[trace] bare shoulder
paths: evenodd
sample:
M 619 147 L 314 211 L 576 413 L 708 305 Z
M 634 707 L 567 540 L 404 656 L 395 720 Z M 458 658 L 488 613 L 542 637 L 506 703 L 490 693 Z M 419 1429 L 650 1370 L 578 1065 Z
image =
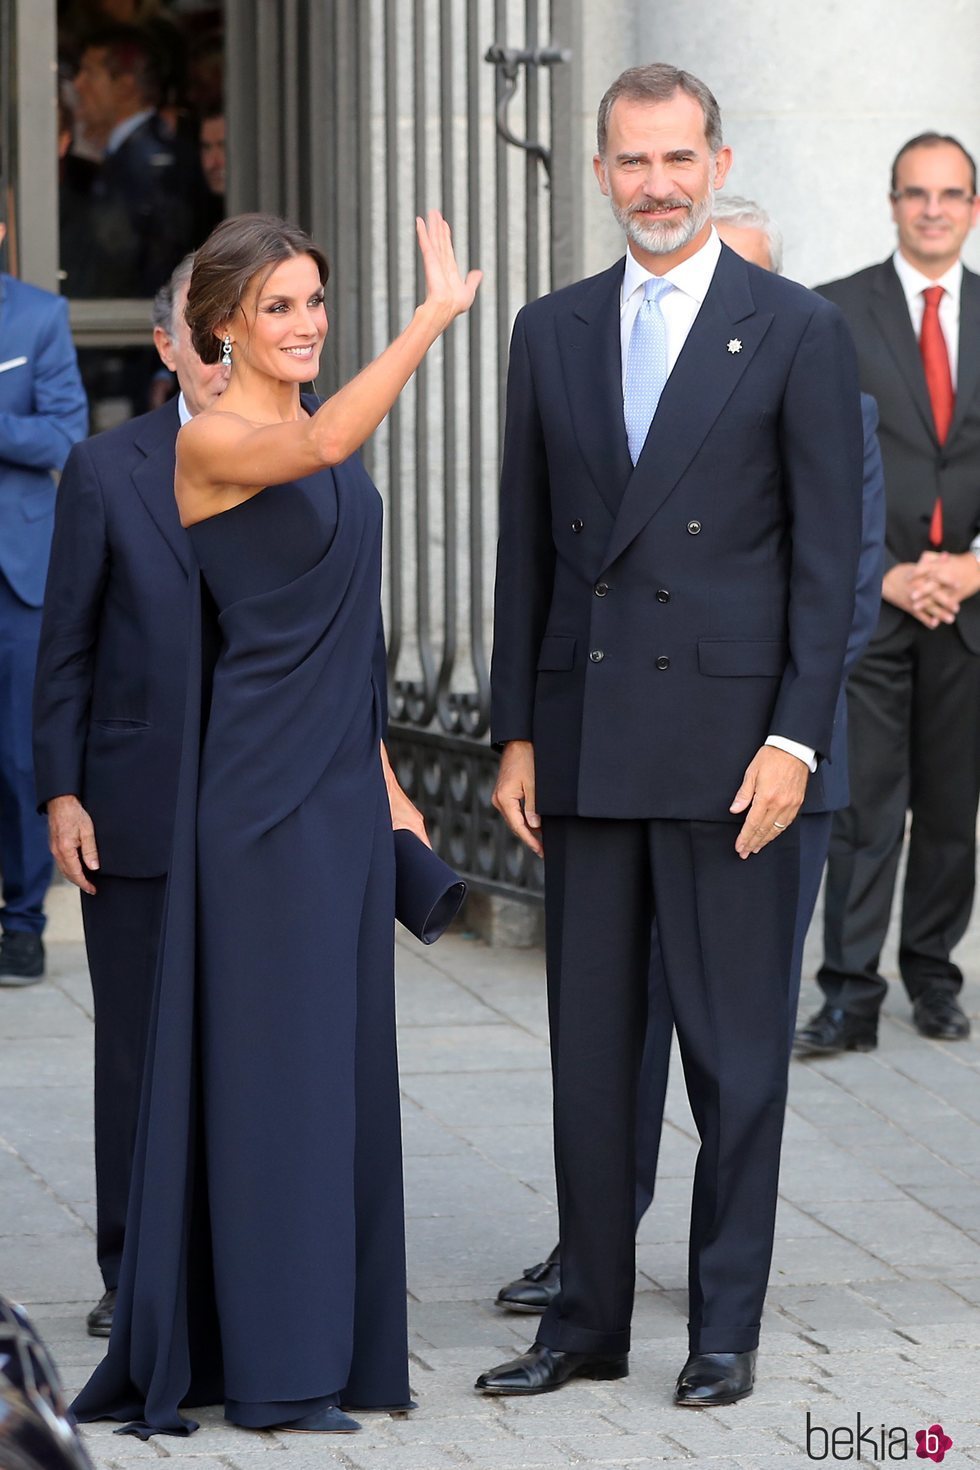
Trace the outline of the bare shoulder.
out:
M 178 456 L 186 461 L 197 462 L 201 456 L 207 456 L 214 447 L 227 448 L 245 437 L 255 427 L 248 420 L 233 412 L 211 409 L 206 409 L 191 419 L 181 427 L 177 437 Z

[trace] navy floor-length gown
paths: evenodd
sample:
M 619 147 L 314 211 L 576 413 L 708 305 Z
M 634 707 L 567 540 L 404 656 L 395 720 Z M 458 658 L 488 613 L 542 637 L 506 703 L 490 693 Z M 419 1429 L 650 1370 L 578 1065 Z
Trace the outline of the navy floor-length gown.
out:
M 390 816 L 379 756 L 384 698 L 373 667 L 380 599 L 381 503 L 358 458 L 334 469 L 268 489 L 188 530 L 198 565 L 196 627 L 173 857 L 119 1294 L 108 1355 L 75 1402 L 79 1419 L 125 1419 L 134 1433 L 183 1433 L 196 1426 L 178 1408 L 224 1402 L 227 1417 L 253 1428 L 299 1417 L 328 1402 L 365 1407 L 408 1403 L 404 1230 L 393 992 L 394 865 Z

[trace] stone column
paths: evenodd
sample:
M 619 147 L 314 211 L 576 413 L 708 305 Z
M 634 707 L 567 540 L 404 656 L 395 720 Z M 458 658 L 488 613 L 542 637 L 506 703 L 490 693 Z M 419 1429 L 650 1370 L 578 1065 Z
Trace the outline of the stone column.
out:
M 811 285 L 843 275 L 885 257 L 895 246 L 887 196 L 891 160 L 902 142 L 929 129 L 955 134 L 973 154 L 980 152 L 980 93 L 975 63 L 980 51 L 980 8 L 957 0 L 936 0 L 932 6 L 897 6 L 890 0 L 852 0 L 849 4 L 776 0 L 727 0 L 723 7 L 693 0 L 636 0 L 629 5 L 584 6 L 582 150 L 592 157 L 594 111 L 605 85 L 625 66 L 661 59 L 693 71 L 712 88 L 721 106 L 726 140 L 736 153 L 727 189 L 758 199 L 779 222 L 786 240 L 785 274 Z M 605 203 L 593 184 L 587 195 L 587 270 L 594 271 L 613 258 L 620 245 Z M 965 262 L 980 270 L 980 236 L 970 237 Z

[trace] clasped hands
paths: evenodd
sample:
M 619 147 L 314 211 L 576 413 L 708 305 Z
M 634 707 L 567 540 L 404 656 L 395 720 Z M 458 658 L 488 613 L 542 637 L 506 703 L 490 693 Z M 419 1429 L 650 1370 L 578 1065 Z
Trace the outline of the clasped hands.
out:
M 794 755 L 772 746 L 763 746 L 749 765 L 729 810 L 734 814 L 746 814 L 734 846 L 741 860 L 757 853 L 777 837 L 793 822 L 804 799 L 809 771 L 805 763 Z M 504 747 L 492 801 L 513 833 L 540 858 L 544 855 L 540 814 L 536 811 L 533 743 L 526 741 L 511 741 Z
M 923 553 L 917 563 L 899 563 L 885 574 L 882 585 L 882 598 L 912 616 L 929 629 L 954 624 L 963 601 L 980 591 L 980 564 L 971 551 L 957 554 L 927 550 Z

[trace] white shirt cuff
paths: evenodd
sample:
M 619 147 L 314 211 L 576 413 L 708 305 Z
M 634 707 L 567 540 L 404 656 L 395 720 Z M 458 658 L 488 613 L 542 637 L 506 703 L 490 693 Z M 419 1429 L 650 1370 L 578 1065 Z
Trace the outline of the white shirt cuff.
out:
M 973 539 L 970 545 L 969 550 L 976 556 L 980 557 L 980 534 Z
M 797 742 L 776 735 L 772 735 L 766 739 L 765 744 L 779 749 L 796 757 L 805 763 L 812 774 L 817 771 L 817 763 L 815 750 Z

